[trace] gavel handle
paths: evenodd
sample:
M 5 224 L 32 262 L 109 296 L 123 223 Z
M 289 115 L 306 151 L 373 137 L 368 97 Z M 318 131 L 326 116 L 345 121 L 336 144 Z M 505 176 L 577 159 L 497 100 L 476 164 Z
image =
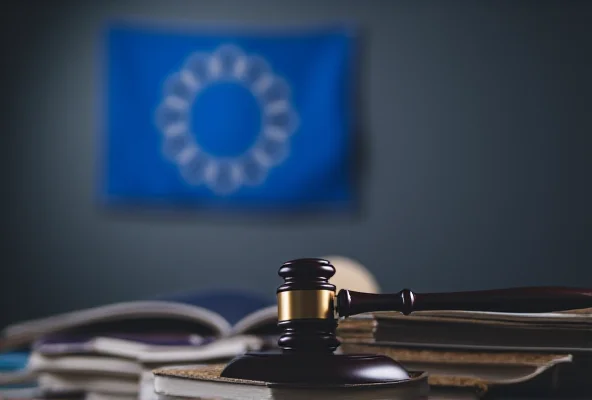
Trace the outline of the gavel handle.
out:
M 428 310 L 452 310 L 533 313 L 548 312 L 592 307 L 592 289 L 557 287 L 523 287 L 495 290 L 473 291 L 441 293 L 415 293 L 407 289 L 391 294 L 376 294 L 356 292 L 342 289 L 337 296 L 336 307 L 339 317 L 345 317 L 366 312 L 383 311 L 399 311 L 406 315 L 415 311 Z

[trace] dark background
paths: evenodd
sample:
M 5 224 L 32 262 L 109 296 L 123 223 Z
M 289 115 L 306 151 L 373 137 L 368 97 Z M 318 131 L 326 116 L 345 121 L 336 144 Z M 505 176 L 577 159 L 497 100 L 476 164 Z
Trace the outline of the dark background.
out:
M 218 0 L 112 1 L 4 1 L 0 7 L 2 58 L 1 176 L 2 182 L 2 273 L 0 279 L 0 326 L 19 320 L 111 302 L 149 297 L 159 293 L 226 286 L 241 287 L 272 295 L 280 282 L 275 272 L 283 261 L 293 258 L 337 254 L 358 259 L 375 274 L 383 290 L 449 291 L 527 285 L 557 285 L 592 286 L 592 128 L 592 1 L 572 1 Z M 359 115 L 362 129 L 361 208 L 358 214 L 341 218 L 300 215 L 296 217 L 210 216 L 189 212 L 107 212 L 97 207 L 95 193 L 99 114 L 95 114 L 101 86 L 94 78 L 100 61 L 96 56 L 102 21 L 113 17 L 189 23 L 233 23 L 270 26 L 349 21 L 359 24 L 364 33 Z

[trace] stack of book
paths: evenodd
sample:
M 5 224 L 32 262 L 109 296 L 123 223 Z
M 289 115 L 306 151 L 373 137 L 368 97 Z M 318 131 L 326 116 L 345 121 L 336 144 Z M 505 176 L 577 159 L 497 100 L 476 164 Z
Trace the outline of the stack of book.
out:
M 406 316 L 396 312 L 378 312 L 353 316 L 341 322 L 338 331 L 344 353 L 374 353 L 388 355 L 410 370 L 428 371 L 430 384 L 433 388 L 466 390 L 480 396 L 489 393 L 522 394 L 535 395 L 543 393 L 580 394 L 592 388 L 588 373 L 592 370 L 592 308 L 565 312 L 526 314 L 454 311 L 425 311 Z
M 277 341 L 277 307 L 273 298 L 267 299 L 249 293 L 233 291 L 217 291 L 164 298 L 151 301 L 139 301 L 114 304 L 57 315 L 42 319 L 15 324 L 4 329 L 0 341 L 0 349 L 30 351 L 25 370 L 26 374 L 34 376 L 37 387 L 33 394 L 25 396 L 19 394 L 19 399 L 65 396 L 90 400 L 113 399 L 155 400 L 152 369 L 171 365 L 205 364 L 225 362 L 247 351 L 272 348 Z M 12 398 L 5 395 L 1 399 Z

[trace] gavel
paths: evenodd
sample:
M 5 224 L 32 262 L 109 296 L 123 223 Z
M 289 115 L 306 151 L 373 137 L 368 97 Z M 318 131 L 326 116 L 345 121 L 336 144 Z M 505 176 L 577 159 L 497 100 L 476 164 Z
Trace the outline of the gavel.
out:
M 237 357 L 226 366 L 220 375 L 227 378 L 256 380 L 281 384 L 346 384 L 389 383 L 409 379 L 409 373 L 394 360 L 385 356 L 366 354 L 334 354 L 340 343 L 336 335 L 337 326 L 339 319 L 366 312 L 395 311 L 407 315 L 419 310 L 451 310 L 529 313 L 550 312 L 592 307 L 592 289 L 556 287 L 528 287 L 493 290 L 440 293 L 415 293 L 407 288 L 392 294 L 364 293 L 342 289 L 336 294 L 336 287 L 328 281 L 335 273 L 335 269 L 327 259 L 304 258 L 285 262 L 277 272 L 285 282 L 277 288 L 278 326 L 282 332 L 278 342 L 281 352 L 253 352 Z

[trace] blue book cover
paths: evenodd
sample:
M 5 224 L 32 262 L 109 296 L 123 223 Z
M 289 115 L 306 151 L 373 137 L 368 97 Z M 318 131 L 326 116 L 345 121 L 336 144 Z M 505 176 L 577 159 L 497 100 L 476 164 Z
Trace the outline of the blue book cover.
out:
M 101 198 L 107 204 L 175 205 L 230 209 L 313 208 L 348 209 L 352 203 L 352 153 L 354 35 L 352 29 L 344 27 L 284 28 L 264 29 L 166 27 L 146 24 L 110 23 L 105 32 L 101 81 L 104 93 L 102 104 L 103 134 Z
M 8 372 L 21 370 L 25 368 L 27 364 L 29 357 L 29 352 L 19 351 L 9 352 L 0 353 L 0 372 Z

